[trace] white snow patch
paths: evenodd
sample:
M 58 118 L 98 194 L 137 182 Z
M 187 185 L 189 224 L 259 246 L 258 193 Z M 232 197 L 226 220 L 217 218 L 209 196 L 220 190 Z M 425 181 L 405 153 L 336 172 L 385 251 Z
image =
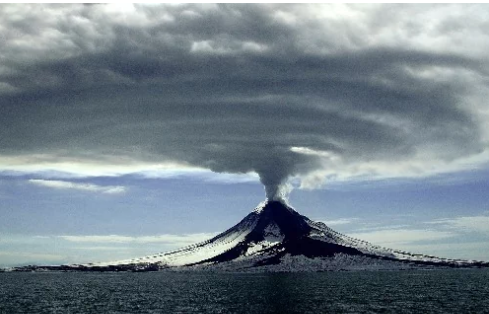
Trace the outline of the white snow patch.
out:
M 88 266 L 100 266 L 121 265 L 147 263 L 161 263 L 162 265 L 173 266 L 181 266 L 199 262 L 215 257 L 233 248 L 241 242 L 245 240 L 246 234 L 247 236 L 256 225 L 256 221 L 251 221 L 237 226 L 229 231 L 228 233 L 224 233 L 216 238 L 192 245 L 175 251 L 153 254 L 138 258 L 105 262 L 86 264 L 83 265 Z
M 257 206 L 253 211 L 253 212 L 258 214 L 261 213 L 268 202 L 268 200 L 266 200 L 261 202 L 257 205 Z
M 279 226 L 274 223 L 270 223 L 264 230 L 264 234 L 265 242 L 271 243 L 275 243 L 282 242 L 284 238 L 284 236 L 281 231 Z

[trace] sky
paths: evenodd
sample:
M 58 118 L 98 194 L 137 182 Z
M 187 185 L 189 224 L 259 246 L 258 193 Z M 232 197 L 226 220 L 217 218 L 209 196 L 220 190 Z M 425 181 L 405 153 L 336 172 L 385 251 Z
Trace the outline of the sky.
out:
M 176 249 L 208 238 L 234 225 L 264 199 L 287 199 L 301 214 L 326 223 L 335 230 L 384 246 L 452 258 L 489 260 L 489 108 L 487 101 L 489 94 L 489 5 L 300 4 L 123 4 L 68 4 L 0 4 L 0 266 L 91 262 L 134 257 Z

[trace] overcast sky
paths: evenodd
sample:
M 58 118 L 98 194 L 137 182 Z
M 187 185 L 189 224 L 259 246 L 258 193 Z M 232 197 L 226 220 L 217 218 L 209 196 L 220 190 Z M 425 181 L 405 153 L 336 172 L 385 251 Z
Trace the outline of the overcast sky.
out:
M 0 265 L 30 262 L 63 262 L 151 253 L 193 242 L 229 228 L 264 198 L 263 184 L 270 199 L 293 188 L 289 202 L 311 218 L 330 222 L 332 227 L 376 243 L 428 253 L 489 260 L 489 238 L 488 188 L 489 163 L 489 7 L 485 5 L 234 5 L 113 5 L 1 5 L 0 13 Z

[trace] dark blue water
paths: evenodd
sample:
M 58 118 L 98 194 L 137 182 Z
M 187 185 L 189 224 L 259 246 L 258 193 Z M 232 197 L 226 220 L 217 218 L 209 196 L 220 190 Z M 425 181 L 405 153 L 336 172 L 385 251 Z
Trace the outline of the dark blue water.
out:
M 231 274 L 154 272 L 147 273 L 0 273 L 0 313 L 194 313 L 489 313 L 489 270 L 438 270 L 431 271 L 349 272 L 278 274 Z

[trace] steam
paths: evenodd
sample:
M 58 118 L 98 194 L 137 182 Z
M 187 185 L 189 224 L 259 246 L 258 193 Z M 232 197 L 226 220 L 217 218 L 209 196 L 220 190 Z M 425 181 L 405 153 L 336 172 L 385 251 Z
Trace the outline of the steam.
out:
M 260 180 L 264 187 L 267 199 L 288 204 L 288 197 L 293 188 L 292 184 L 288 181 L 290 177 L 296 174 L 301 174 L 308 171 L 307 170 L 311 165 L 314 169 L 316 163 L 314 159 L 309 156 L 305 156 L 289 151 L 287 152 L 283 151 L 281 156 L 277 154 L 261 167 L 256 170 L 260 176 Z
M 266 198 L 269 200 L 283 202 L 281 203 L 288 204 L 288 197 L 290 193 L 293 189 L 293 185 L 288 182 L 283 182 L 283 183 L 276 185 L 265 185 Z

